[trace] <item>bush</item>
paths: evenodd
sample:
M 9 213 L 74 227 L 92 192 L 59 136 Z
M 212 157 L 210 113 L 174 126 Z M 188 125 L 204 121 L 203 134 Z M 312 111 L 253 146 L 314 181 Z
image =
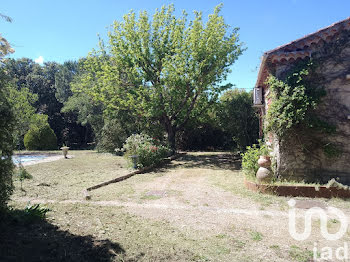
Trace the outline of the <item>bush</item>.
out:
M 14 123 L 15 117 L 11 108 L 11 105 L 7 97 L 8 97 L 7 87 L 9 82 L 6 78 L 4 74 L 3 70 L 0 70 L 0 133 L 0 211 L 6 208 L 6 204 L 12 191 L 13 187 L 12 181 L 13 165 L 12 159 L 11 159 L 13 147 L 13 141 Z
M 237 89 L 230 89 L 223 94 L 220 98 L 219 106 L 216 113 L 219 120 L 220 126 L 222 130 L 226 133 L 230 135 L 231 142 L 236 150 L 244 151 L 247 146 L 256 143 L 259 136 L 259 121 L 258 116 L 255 110 L 252 106 L 253 97 L 252 92 L 249 92 Z
M 267 146 L 260 140 L 259 139 L 259 144 L 255 144 L 252 146 L 248 146 L 246 152 L 242 154 L 242 169 L 245 175 L 249 178 L 255 179 L 257 170 L 259 169 L 258 160 L 261 155 L 269 155 L 269 150 Z
M 55 134 L 48 124 L 39 127 L 37 126 L 32 126 L 29 131 L 28 131 L 24 137 L 24 144 L 27 150 L 48 150 L 57 149 L 57 139 Z
M 122 150 L 125 151 L 125 156 L 131 160 L 129 156 L 137 155 L 137 167 L 140 168 L 149 166 L 154 165 L 160 162 L 164 157 L 168 156 L 170 152 L 168 148 L 160 144 L 159 142 L 145 134 L 134 134 L 127 138 L 123 146 Z
M 112 153 L 114 152 L 116 148 L 118 148 L 122 147 L 124 142 L 127 138 L 128 137 L 128 133 L 126 129 L 122 127 L 122 126 L 119 120 L 115 119 L 107 121 L 106 122 L 99 134 L 98 139 L 97 150 L 101 152 L 107 152 Z
M 52 211 L 48 208 L 44 207 L 39 204 L 34 204 L 36 205 L 27 205 L 24 210 L 24 219 L 28 222 L 32 222 L 40 220 L 45 220 L 47 212 Z

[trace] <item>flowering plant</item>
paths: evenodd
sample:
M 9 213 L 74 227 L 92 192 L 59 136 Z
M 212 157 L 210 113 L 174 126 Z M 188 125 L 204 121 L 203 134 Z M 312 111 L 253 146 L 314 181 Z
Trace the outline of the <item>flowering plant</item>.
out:
M 168 156 L 170 150 L 165 146 L 159 143 L 156 139 L 152 138 L 145 134 L 134 134 L 128 137 L 123 146 L 122 151 L 125 151 L 125 156 L 130 160 L 130 156 L 137 156 L 137 167 L 140 168 L 156 164 L 160 162 L 164 157 Z

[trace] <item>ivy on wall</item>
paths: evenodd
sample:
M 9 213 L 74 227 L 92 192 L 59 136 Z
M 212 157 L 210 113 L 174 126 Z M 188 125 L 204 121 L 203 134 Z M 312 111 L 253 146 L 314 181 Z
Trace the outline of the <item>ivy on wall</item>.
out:
M 316 132 L 329 135 L 336 132 L 335 126 L 319 118 L 315 112 L 318 105 L 326 94 L 325 89 L 319 85 L 321 77 L 316 72 L 316 63 L 311 60 L 304 60 L 295 65 L 289 72 L 291 72 L 282 80 L 278 79 L 272 75 L 267 79 L 267 83 L 270 89 L 269 99 L 271 100 L 266 117 L 265 132 L 272 132 L 276 134 L 281 141 L 293 133 L 297 135 L 303 131 L 310 136 Z M 322 148 L 327 157 L 338 156 L 340 153 L 336 146 L 328 142 L 317 141 L 316 145 Z

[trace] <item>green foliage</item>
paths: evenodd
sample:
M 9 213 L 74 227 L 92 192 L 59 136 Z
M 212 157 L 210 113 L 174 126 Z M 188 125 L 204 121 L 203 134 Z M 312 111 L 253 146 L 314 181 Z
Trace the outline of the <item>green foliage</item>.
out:
M 137 156 L 137 168 L 141 168 L 157 164 L 169 154 L 169 149 L 159 143 L 159 142 L 145 134 L 134 134 L 127 138 L 123 146 L 122 151 L 125 151 L 125 155 L 130 161 L 132 156 Z
M 217 121 L 215 122 L 210 121 L 210 118 L 205 121 L 191 120 L 181 131 L 177 132 L 176 139 L 176 148 L 182 150 L 205 150 L 222 149 L 220 150 L 228 149 L 228 150 L 232 149 L 232 139 L 229 134 L 223 131 L 220 127 Z
M 33 178 L 31 174 L 21 165 L 20 165 L 18 169 L 18 173 L 17 174 L 20 181 L 22 181 L 26 179 L 31 179 Z
M 15 126 L 15 131 L 14 135 L 16 139 L 16 143 L 19 144 L 23 143 L 23 137 L 30 127 L 30 125 L 35 115 L 36 110 L 33 106 L 37 100 L 37 95 L 30 92 L 28 88 L 24 88 L 17 90 L 15 86 L 11 85 L 9 92 L 9 99 L 11 102 L 12 108 L 14 112 L 16 125 Z
M 336 131 L 336 126 L 325 121 L 321 119 L 315 115 L 309 115 L 307 120 L 305 122 L 307 125 L 307 127 L 329 135 L 334 134 Z
M 14 52 L 14 50 L 6 39 L 0 34 L 0 59 L 9 54 Z M 6 15 L 0 14 L 0 17 L 6 21 L 8 22 L 12 22 L 12 19 Z
M 273 76 L 270 76 L 267 81 L 271 92 L 269 98 L 272 101 L 269 107 L 266 119 L 267 124 L 265 131 L 269 132 L 272 131 L 281 139 L 287 136 L 292 129 L 297 129 L 299 134 L 302 130 L 306 130 L 307 137 L 312 138 L 313 133 L 334 134 L 336 131 L 336 127 L 321 119 L 315 114 L 315 110 L 323 97 L 326 95 L 326 90 L 318 85 L 319 80 L 315 70 L 315 65 L 310 61 L 302 62 L 294 67 L 284 81 L 280 80 Z M 313 142 L 314 145 L 320 145 L 328 158 L 340 156 L 341 150 L 331 143 L 324 142 L 322 140 Z
M 289 253 L 290 257 L 295 261 L 300 262 L 305 262 L 312 261 L 313 257 L 313 252 L 305 248 L 301 248 L 297 246 L 293 245 L 290 248 Z
M 254 180 L 256 175 L 257 170 L 259 169 L 258 160 L 260 156 L 270 155 L 269 154 L 269 150 L 266 144 L 265 144 L 260 140 L 259 139 L 259 144 L 255 144 L 251 146 L 248 146 L 246 152 L 242 154 L 242 169 L 245 175 L 249 178 Z
M 91 129 L 89 125 L 83 126 L 77 122 L 77 112 L 61 112 L 63 104 L 72 93 L 70 89 L 70 85 L 76 75 L 80 73 L 79 68 L 76 62 L 67 62 L 62 65 L 52 62 L 45 63 L 42 66 L 27 58 L 9 59 L 4 60 L 4 66 L 13 84 L 13 94 L 17 96 L 13 99 L 14 105 L 18 106 L 18 114 L 16 111 L 16 116 L 19 124 L 15 131 L 20 134 L 18 141 L 22 147 L 24 134 L 29 130 L 30 116 L 33 112 L 28 113 L 34 109 L 34 113 L 43 114 L 48 115 L 48 122 L 56 134 L 59 144 L 67 143 L 71 146 L 80 147 L 86 146 L 86 142 L 91 142 Z
M 15 122 L 15 117 L 12 110 L 10 101 L 8 100 L 9 94 L 9 81 L 1 67 L 0 72 L 0 134 L 0 212 L 4 209 L 11 193 L 13 188 L 12 179 L 13 169 L 13 165 L 11 157 L 13 152 L 13 133 Z
M 98 151 L 104 152 L 108 152 L 112 153 L 115 152 L 116 147 L 117 148 L 121 148 L 126 140 L 130 134 L 127 129 L 123 127 L 121 121 L 118 119 L 113 119 L 111 120 L 106 122 L 98 136 L 98 143 L 97 147 Z
M 280 80 L 273 76 L 270 76 L 267 81 L 270 92 L 269 98 L 272 101 L 269 107 L 266 119 L 266 131 L 272 131 L 280 137 L 282 138 L 290 130 L 295 127 L 300 126 L 330 130 L 331 128 L 313 114 L 322 97 L 326 95 L 325 89 L 319 86 L 317 77 L 315 73 L 315 65 L 310 61 L 303 61 L 295 66 L 288 75 L 285 80 Z
M 44 207 L 39 204 L 34 204 L 36 205 L 27 205 L 24 210 L 24 219 L 29 222 L 33 222 L 37 220 L 44 220 L 46 217 L 47 212 L 52 211 L 48 208 Z
M 39 126 L 33 125 L 24 137 L 24 144 L 27 150 L 50 150 L 57 149 L 57 140 L 56 136 L 53 131 L 48 124 L 44 124 L 46 125 Z
M 78 75 L 79 71 L 79 69 L 78 62 L 72 61 L 68 61 L 64 63 L 65 64 L 59 66 L 58 71 L 55 75 L 55 87 L 56 91 L 55 95 L 57 100 L 62 103 L 66 102 L 72 95 L 72 92 L 70 87 L 71 83 L 76 75 Z
M 252 240 L 256 241 L 260 241 L 264 238 L 263 237 L 262 233 L 261 233 L 257 231 L 251 231 L 250 234 L 251 232 L 251 236 Z
M 233 89 L 225 92 L 220 98 L 220 102 L 217 114 L 219 119 L 221 128 L 230 135 L 234 143 L 234 147 L 239 150 L 244 151 L 247 146 L 256 143 L 259 133 L 259 121 L 256 112 L 252 106 L 252 93 L 243 90 Z
M 238 28 L 230 29 L 220 14 L 222 6 L 220 5 L 214 9 L 214 13 L 210 15 L 206 23 L 204 23 L 201 12 L 194 12 L 196 18 L 189 23 L 185 11 L 178 19 L 174 14 L 175 8 L 171 5 L 155 12 L 152 22 L 146 12 L 140 12 L 138 18 L 134 12 L 125 15 L 122 22 L 115 22 L 112 29 L 109 33 L 109 46 L 100 41 L 100 50 L 92 52 L 84 63 L 84 73 L 80 80 L 74 84 L 75 92 L 83 92 L 103 103 L 107 112 L 112 112 L 120 110 L 127 110 L 139 117 L 151 122 L 158 121 L 167 133 L 170 146 L 174 151 L 175 143 L 175 135 L 202 106 L 211 100 L 215 101 L 223 88 L 217 84 L 225 79 L 230 70 L 229 68 L 243 51 L 241 44 L 238 38 Z
M 200 109 L 201 112 L 190 120 L 183 128 L 184 129 L 178 131 L 176 135 L 176 141 L 177 149 L 186 150 L 212 150 L 213 148 L 218 149 L 231 149 L 232 141 L 231 137 L 225 132 L 221 126 L 218 118 L 217 113 L 219 106 L 219 102 L 209 104 Z
M 323 145 L 323 150 L 325 154 L 328 158 L 332 158 L 339 157 L 341 155 L 342 151 L 335 145 L 331 143 L 326 143 L 328 144 Z
M 17 174 L 20 181 L 20 187 L 22 191 L 23 189 L 22 185 L 24 180 L 27 179 L 31 179 L 33 178 L 31 174 L 25 169 L 21 163 L 20 162 Z
M 91 126 L 94 132 L 94 135 L 98 137 L 99 133 L 104 125 L 103 112 L 103 106 L 101 102 L 97 102 L 91 98 L 91 97 L 84 93 L 75 93 L 64 103 L 64 107 L 61 109 L 62 113 L 73 113 L 77 115 L 77 122 L 84 126 Z

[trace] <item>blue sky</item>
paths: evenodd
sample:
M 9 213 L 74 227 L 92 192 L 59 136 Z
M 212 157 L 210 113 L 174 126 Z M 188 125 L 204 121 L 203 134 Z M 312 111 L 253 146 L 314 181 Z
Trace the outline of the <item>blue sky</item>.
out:
M 7 15 L 13 19 L 13 23 L 8 23 L 3 20 L 0 21 L 0 33 L 8 39 L 16 51 L 11 57 L 15 58 L 26 57 L 34 59 L 43 58 L 43 61 L 51 61 L 62 62 L 86 56 L 91 49 L 97 47 L 98 39 L 97 35 L 106 36 L 108 26 L 112 24 L 114 20 L 121 20 L 123 15 L 132 9 L 136 11 L 146 10 L 152 15 L 155 9 L 173 2 L 178 13 L 184 8 L 189 14 L 194 10 L 203 11 L 204 16 L 208 16 L 219 2 L 224 4 L 222 13 L 227 23 L 233 27 L 240 27 L 240 38 L 248 48 L 233 66 L 228 81 L 234 84 L 239 88 L 250 89 L 254 87 L 261 57 L 264 52 L 313 32 L 350 16 L 350 1 L 330 0 L 262 0 L 258 1 L 214 0 L 201 1 L 195 0 L 140 1 L 132 0 L 123 1 L 117 0 L 62 0 L 58 1 L 40 0 L 23 1 L 15 0 L 1 0 L 0 13 Z

